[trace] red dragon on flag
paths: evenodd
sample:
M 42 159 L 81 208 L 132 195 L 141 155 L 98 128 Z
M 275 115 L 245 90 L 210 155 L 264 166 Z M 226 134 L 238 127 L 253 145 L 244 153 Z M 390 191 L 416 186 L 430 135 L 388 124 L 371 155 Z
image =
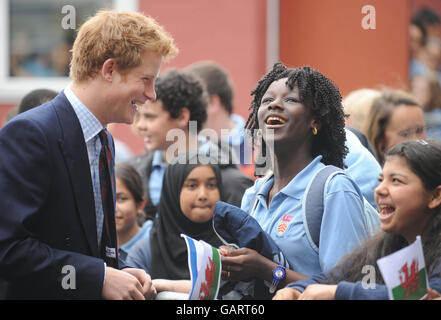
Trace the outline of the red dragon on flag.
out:
M 208 299 L 210 298 L 212 294 L 211 293 L 215 283 L 216 265 L 210 257 L 208 258 L 210 262 L 206 265 L 205 274 L 205 283 L 204 281 L 201 285 L 200 298 L 202 300 Z
M 420 284 L 418 281 L 418 261 L 415 259 L 413 259 L 409 269 L 407 262 L 404 264 L 399 271 L 400 282 L 402 287 L 405 289 L 405 298 L 416 291 L 416 290 L 420 288 Z

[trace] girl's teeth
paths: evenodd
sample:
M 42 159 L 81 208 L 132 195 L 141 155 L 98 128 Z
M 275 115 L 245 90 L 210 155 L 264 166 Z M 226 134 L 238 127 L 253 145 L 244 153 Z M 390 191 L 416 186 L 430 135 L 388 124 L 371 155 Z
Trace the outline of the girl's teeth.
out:
M 392 207 L 386 206 L 381 206 L 380 209 L 380 213 L 383 215 L 389 215 L 394 214 L 392 213 L 396 210 Z

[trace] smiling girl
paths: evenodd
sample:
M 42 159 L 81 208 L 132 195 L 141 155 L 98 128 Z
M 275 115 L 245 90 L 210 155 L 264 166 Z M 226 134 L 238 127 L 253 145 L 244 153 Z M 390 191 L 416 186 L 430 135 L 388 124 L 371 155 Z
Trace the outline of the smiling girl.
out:
M 223 270 L 228 272 L 226 280 L 243 281 L 253 277 L 267 281 L 270 285 L 268 291 L 272 294 L 278 285 L 281 288 L 292 282 L 332 269 L 340 259 L 362 243 L 369 234 L 363 215 L 363 196 L 358 186 L 348 175 L 339 173 L 330 177 L 323 194 L 323 213 L 318 246 L 313 246 L 310 242 L 302 216 L 302 204 L 310 181 L 328 164 L 344 169 L 344 159 L 347 153 L 344 115 L 339 89 L 331 80 L 318 71 L 308 67 L 288 68 L 278 62 L 258 83 L 252 94 L 251 112 L 247 122 L 247 128 L 261 133 L 262 141 L 261 145 L 262 151 L 266 150 L 265 159 L 272 164 L 272 173 L 265 177 L 257 180 L 254 185 L 246 191 L 242 200 L 241 209 L 249 213 L 274 240 L 288 261 L 291 268 L 284 270 L 273 261 L 268 259 L 255 250 L 243 248 L 234 251 L 222 260 Z
M 143 197 L 143 188 L 140 176 L 136 170 L 131 165 L 120 163 L 115 167 L 116 177 L 116 191 L 115 222 L 117 233 L 119 250 L 128 253 L 132 247 L 137 241 L 146 237 L 150 229 L 152 224 L 150 220 L 144 223 L 144 213 L 143 211 L 146 201 Z
M 388 294 L 376 262 L 379 259 L 407 246 L 415 241 L 417 235 L 421 235 L 422 239 L 425 262 L 429 276 L 429 286 L 437 291 L 441 291 L 441 265 L 440 261 L 441 253 L 441 143 L 437 141 L 416 140 L 403 142 L 390 149 L 386 155 L 384 167 L 379 179 L 380 183 L 375 192 L 375 197 L 380 213 L 382 231 L 355 250 L 328 274 L 321 274 L 292 284 L 276 293 L 275 299 L 388 299 Z M 375 289 L 365 289 L 361 281 L 366 274 L 362 273 L 363 267 L 368 265 L 375 266 L 376 284 Z
M 381 165 L 383 164 L 386 151 L 395 145 L 403 141 L 426 138 L 426 133 L 423 110 L 410 94 L 399 90 L 385 90 L 381 95 L 374 100 L 368 114 L 364 129 L 371 144 Z
M 201 155 L 195 152 L 190 152 L 182 154 L 171 162 L 168 166 L 165 173 L 157 217 L 154 221 L 153 226 L 148 239 L 139 241 L 132 250 L 127 259 L 127 263 L 143 269 L 150 274 L 152 279 L 170 279 L 175 280 L 190 279 L 190 275 L 187 262 L 188 258 L 185 240 L 180 236 L 183 233 L 197 240 L 202 240 L 218 248 L 222 244 L 214 232 L 212 225 L 212 221 L 215 203 L 221 199 L 220 187 L 221 181 L 219 167 L 214 164 L 202 164 L 199 160 Z

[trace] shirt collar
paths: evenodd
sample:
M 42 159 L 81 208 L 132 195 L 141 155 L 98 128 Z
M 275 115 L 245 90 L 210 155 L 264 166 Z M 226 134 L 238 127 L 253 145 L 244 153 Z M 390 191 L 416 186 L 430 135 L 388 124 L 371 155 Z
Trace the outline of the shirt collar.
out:
M 74 93 L 71 88 L 71 85 L 69 85 L 65 88 L 64 93 L 66 97 L 71 104 L 79 120 L 83 133 L 86 143 L 96 136 L 97 136 L 100 131 L 104 128 L 100 122 L 93 114 L 79 99 Z
M 321 161 L 322 157 L 323 156 L 319 155 L 307 166 L 294 177 L 281 191 L 288 196 L 295 197 L 293 198 L 301 199 L 314 173 L 318 171 L 321 168 L 325 166 Z
M 237 130 L 235 131 L 240 132 L 244 130 L 245 126 L 245 122 L 243 118 L 240 115 L 236 114 L 231 114 L 230 119 L 234 122 L 236 126 L 232 131 Z
M 152 163 L 152 167 L 165 167 L 166 165 L 164 161 L 163 160 L 162 151 L 160 150 L 155 150 L 153 156 Z
M 199 144 L 198 151 L 204 153 L 208 153 L 214 146 L 213 142 L 212 142 L 204 137 L 205 136 L 199 136 L 198 134 L 197 139 Z
M 244 119 L 240 116 L 236 114 L 231 114 L 230 119 L 235 123 L 235 127 L 229 132 L 229 141 L 230 145 L 234 146 L 238 146 L 242 144 L 244 140 L 245 128 L 245 123 Z
M 313 174 L 321 168 L 325 166 L 321 161 L 322 157 L 323 156 L 319 155 L 293 178 L 280 192 L 284 193 L 286 195 L 300 200 L 302 197 L 311 179 Z M 274 183 L 274 176 L 272 173 L 266 180 L 264 185 L 259 192 L 262 196 L 266 196 Z

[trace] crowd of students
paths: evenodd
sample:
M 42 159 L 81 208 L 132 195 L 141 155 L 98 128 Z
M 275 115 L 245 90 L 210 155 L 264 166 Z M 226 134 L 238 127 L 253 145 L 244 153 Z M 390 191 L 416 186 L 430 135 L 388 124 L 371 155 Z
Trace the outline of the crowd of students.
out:
M 171 69 L 157 77 L 162 60 L 172 58 L 178 51 L 171 36 L 152 19 L 136 13 L 115 13 L 103 11 L 82 26 L 74 44 L 71 71 L 72 84 L 60 93 L 39 90 L 24 98 L 17 113 L 0 131 L 0 275 L 6 298 L 105 299 L 132 299 L 153 298 L 162 290 L 188 293 L 190 288 L 187 249 L 182 233 L 220 248 L 222 256 L 222 282 L 219 299 L 388 299 L 388 294 L 377 265 L 377 260 L 411 244 L 421 235 L 429 278 L 429 298 L 437 298 L 441 289 L 441 142 L 426 135 L 425 108 L 412 93 L 390 89 L 382 91 L 367 89 L 354 92 L 343 99 L 336 84 L 319 71 L 309 67 L 290 68 L 279 62 L 258 81 L 252 93 L 249 116 L 246 121 L 234 113 L 232 85 L 227 70 L 213 61 L 199 62 L 181 70 Z M 226 203 L 222 210 L 248 217 L 254 231 L 248 238 L 263 234 L 278 253 L 272 257 L 257 246 L 226 246 L 212 225 L 220 203 Z M 106 127 L 111 122 L 133 123 L 133 131 L 145 139 L 146 153 L 115 164 L 119 149 Z M 77 271 L 76 290 L 62 287 L 64 265 L 72 265 Z M 373 289 L 361 286 L 364 265 L 375 265 L 377 286 Z M 231 232 L 233 243 L 242 243 L 243 234 Z M 419 17 L 412 20 L 423 32 L 426 27 Z M 420 58 L 427 44 L 424 40 L 416 50 Z M 93 39 L 103 36 L 99 47 Z M 274 271 L 280 271 L 282 276 L 276 279 Z M 125 44 L 113 45 L 123 39 Z M 125 33 L 114 32 L 118 27 Z

